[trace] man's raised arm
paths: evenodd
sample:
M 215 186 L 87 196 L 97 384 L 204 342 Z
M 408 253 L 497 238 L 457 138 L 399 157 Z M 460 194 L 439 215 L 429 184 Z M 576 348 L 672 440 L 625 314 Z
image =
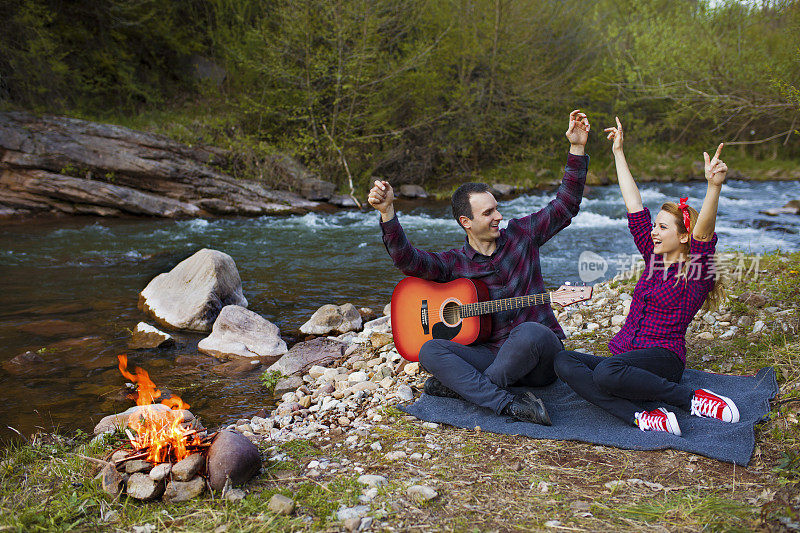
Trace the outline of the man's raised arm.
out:
M 569 225 L 570 221 L 578 212 L 583 193 L 588 165 L 588 157 L 585 153 L 585 147 L 590 129 L 590 125 L 585 114 L 575 109 L 570 115 L 568 128 L 565 135 L 570 143 L 568 158 L 564 176 L 555 198 L 542 209 L 531 216 L 531 230 L 533 236 L 541 246 L 562 229 Z

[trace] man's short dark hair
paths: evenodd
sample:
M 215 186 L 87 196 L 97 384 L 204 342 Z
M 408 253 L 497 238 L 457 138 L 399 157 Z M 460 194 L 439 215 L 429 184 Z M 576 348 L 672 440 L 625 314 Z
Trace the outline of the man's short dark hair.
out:
M 471 220 L 473 219 L 472 207 L 470 201 L 471 194 L 488 192 L 489 188 L 487 184 L 483 183 L 468 182 L 461 185 L 453 194 L 451 198 L 451 203 L 453 215 L 457 222 L 461 225 L 460 220 L 460 216 L 465 216 Z

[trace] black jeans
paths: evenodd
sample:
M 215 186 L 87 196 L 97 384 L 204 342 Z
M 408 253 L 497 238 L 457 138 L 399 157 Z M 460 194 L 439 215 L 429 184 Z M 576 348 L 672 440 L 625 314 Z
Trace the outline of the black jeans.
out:
M 565 350 L 558 353 L 555 360 L 555 372 L 565 382 L 580 396 L 630 424 L 635 421 L 635 413 L 644 410 L 633 401 L 661 401 L 686 410 L 690 409 L 693 390 L 678 383 L 684 370 L 684 364 L 675 353 L 663 348 L 654 347 L 645 349 L 634 350 L 609 357 L 603 357 Z
M 557 379 L 553 366 L 555 354 L 563 349 L 563 344 L 553 331 L 541 324 L 533 322 L 525 322 L 512 329 L 509 336 L 496 354 L 491 348 L 485 345 L 465 346 L 448 340 L 436 339 L 427 341 L 420 350 L 419 361 L 425 369 L 466 400 L 478 405 L 489 408 L 498 413 L 513 400 L 513 394 L 504 389 L 510 386 L 544 387 Z

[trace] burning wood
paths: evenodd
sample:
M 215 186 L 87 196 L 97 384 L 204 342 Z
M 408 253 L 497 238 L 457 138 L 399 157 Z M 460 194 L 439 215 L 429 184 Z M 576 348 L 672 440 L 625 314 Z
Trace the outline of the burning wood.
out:
M 177 462 L 188 456 L 191 452 L 206 447 L 202 438 L 196 429 L 183 428 L 184 421 L 181 410 L 191 407 L 177 396 L 173 396 L 160 402 L 170 408 L 170 411 L 159 411 L 152 407 L 155 400 L 161 397 L 161 391 L 158 390 L 146 371 L 138 367 L 133 368 L 134 374 L 128 371 L 126 354 L 118 355 L 120 372 L 137 386 L 137 405 L 144 407 L 132 415 L 127 423 L 136 433 L 126 430 L 127 435 L 136 455 L 144 453 L 147 461 L 156 464 L 166 462 Z

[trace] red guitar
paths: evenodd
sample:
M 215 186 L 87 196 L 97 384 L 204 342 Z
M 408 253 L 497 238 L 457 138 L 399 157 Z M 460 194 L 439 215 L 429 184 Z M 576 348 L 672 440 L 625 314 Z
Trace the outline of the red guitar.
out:
M 399 282 L 393 292 L 391 300 L 391 323 L 395 346 L 401 356 L 410 361 L 418 361 L 419 351 L 423 344 L 430 339 L 447 339 L 464 345 L 481 342 L 488 338 L 491 332 L 491 319 L 488 314 L 554 302 L 564 306 L 591 299 L 592 287 L 564 285 L 554 292 L 494 300 L 489 300 L 489 290 L 482 281 L 464 278 L 445 283 L 432 282 L 413 277 L 407 277 Z

